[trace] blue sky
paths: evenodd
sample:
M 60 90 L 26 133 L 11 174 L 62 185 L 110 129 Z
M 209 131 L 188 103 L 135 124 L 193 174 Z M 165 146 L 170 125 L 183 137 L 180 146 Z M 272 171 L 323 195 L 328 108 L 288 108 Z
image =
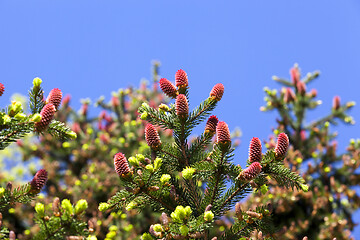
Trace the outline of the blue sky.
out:
M 318 99 L 323 100 L 323 105 L 311 117 L 316 117 L 328 112 L 334 95 L 340 95 L 343 102 L 353 100 L 359 103 L 360 57 L 360 2 L 355 0 L 341 1 L 330 0 L 306 1 L 226 1 L 168 1 L 93 1 L 89 0 L 65 1 L 0 1 L 0 80 L 6 87 L 6 92 L 0 100 L 0 106 L 8 105 L 11 94 L 17 92 L 26 94 L 34 77 L 41 77 L 47 92 L 56 86 L 72 96 L 72 106 L 79 107 L 81 98 L 89 97 L 94 100 L 103 94 L 108 100 L 112 91 L 129 85 L 138 86 L 141 78 L 150 78 L 150 62 L 154 59 L 162 61 L 161 76 L 173 80 L 176 71 L 182 67 L 189 75 L 191 105 L 195 106 L 206 97 L 214 84 L 220 82 L 225 85 L 225 94 L 215 113 L 222 120 L 226 121 L 232 130 L 238 125 L 243 131 L 242 144 L 237 153 L 236 161 L 243 165 L 247 155 L 248 142 L 255 136 L 265 140 L 270 134 L 270 128 L 275 125 L 273 113 L 261 113 L 258 108 L 263 105 L 263 86 L 274 88 L 279 86 L 270 79 L 272 75 L 288 77 L 289 68 L 298 62 L 304 74 L 317 70 L 321 71 L 321 77 L 307 88 L 318 88 Z M 350 138 L 359 138 L 360 124 L 350 127 L 336 127 L 339 134 L 339 149 L 344 149 Z M 359 105 L 350 113 L 360 122 Z

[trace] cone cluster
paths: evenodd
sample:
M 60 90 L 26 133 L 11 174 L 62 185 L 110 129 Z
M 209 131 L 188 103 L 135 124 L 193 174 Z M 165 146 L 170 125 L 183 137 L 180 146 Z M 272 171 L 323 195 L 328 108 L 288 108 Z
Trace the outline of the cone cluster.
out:
M 35 129 L 37 132 L 41 132 L 46 129 L 54 117 L 54 115 L 56 111 L 56 107 L 51 103 L 47 103 L 40 112 L 41 118 L 40 122 L 35 123 Z
M 289 146 L 289 140 L 288 136 L 284 133 L 280 133 L 278 136 L 277 141 L 275 148 L 275 153 L 277 158 L 283 158 L 285 155 Z
M 46 100 L 47 105 L 48 103 L 52 103 L 55 107 L 57 109 L 58 109 L 61 103 L 62 97 L 62 93 L 60 89 L 56 88 L 55 88 L 51 90 Z
M 154 126 L 152 124 L 148 124 L 145 128 L 145 139 L 148 145 L 149 146 L 153 149 L 157 149 L 160 147 L 161 143 L 161 141 L 158 133 Z
M 116 154 L 115 154 L 114 158 L 114 162 L 115 170 L 120 177 L 122 177 L 128 174 L 130 171 L 129 165 L 127 160 L 125 156 L 125 155 L 120 152 Z
M 253 137 L 250 143 L 249 148 L 249 162 L 253 163 L 254 162 L 261 162 L 262 158 L 262 148 L 260 139 L 256 137 Z
M 219 83 L 215 85 L 212 89 L 210 93 L 210 97 L 217 101 L 220 101 L 224 93 L 224 88 L 223 84 Z
M 39 192 L 45 185 L 48 178 L 48 175 L 46 170 L 44 169 L 38 170 L 34 177 L 30 183 L 31 187 L 31 189 Z
M 260 163 L 258 162 L 253 162 L 252 164 L 241 172 L 240 173 L 238 177 L 239 180 L 242 180 L 249 181 L 253 179 L 258 175 L 259 175 L 262 169 L 262 167 Z

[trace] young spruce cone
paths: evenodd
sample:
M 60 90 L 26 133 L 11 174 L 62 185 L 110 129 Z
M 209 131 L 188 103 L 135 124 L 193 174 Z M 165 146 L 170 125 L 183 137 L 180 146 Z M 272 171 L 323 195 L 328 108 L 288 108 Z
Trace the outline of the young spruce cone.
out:
M 62 97 L 62 93 L 60 89 L 56 88 L 55 88 L 51 90 L 46 100 L 47 105 L 48 103 L 52 103 L 55 107 L 57 109 L 58 109 L 61 103 Z
M 262 158 L 262 149 L 261 142 L 259 138 L 253 137 L 250 143 L 249 150 L 249 159 L 250 163 L 257 162 L 261 162 Z
M 253 179 L 259 174 L 260 174 L 262 167 L 260 163 L 258 162 L 253 162 L 251 165 L 242 171 L 240 173 L 238 177 L 236 177 L 240 180 L 242 180 L 249 181 Z
M 176 98 L 176 97 L 178 94 L 176 87 L 168 80 L 166 78 L 162 78 L 159 80 L 159 84 L 161 89 L 165 94 L 166 95 L 172 98 Z
M 114 162 L 115 170 L 120 177 L 124 177 L 125 176 L 129 173 L 130 173 L 130 170 L 128 162 L 125 156 L 120 152 L 116 154 L 115 154 L 114 158 Z
M 38 170 L 34 177 L 30 183 L 31 187 L 31 191 L 35 192 L 36 193 L 40 192 L 40 191 L 45 185 L 48 178 L 48 175 L 46 170 L 44 169 Z
M 289 140 L 288 136 L 284 133 L 280 133 L 278 136 L 276 145 L 275 150 L 276 158 L 278 159 L 282 159 L 285 155 L 288 149 L 289 145 Z
M 224 92 L 224 88 L 223 84 L 219 83 L 215 85 L 212 89 L 210 93 L 210 97 L 217 101 L 220 101 L 222 97 Z
M 35 124 L 35 129 L 37 132 L 41 132 L 46 129 L 52 120 L 56 111 L 56 110 L 55 106 L 51 103 L 47 103 L 42 109 L 40 113 L 41 117 L 41 121 L 36 123 Z
M 145 128 L 145 138 L 148 145 L 149 146 L 153 149 L 155 150 L 159 148 L 161 144 L 161 141 L 158 133 L 154 126 L 152 124 L 148 124 Z
M 178 116 L 183 119 L 188 117 L 189 109 L 188 102 L 186 96 L 183 94 L 179 94 L 176 99 L 176 112 L 177 116 Z
M 178 88 L 186 88 L 188 85 L 188 77 L 185 71 L 181 69 L 180 69 L 176 72 L 175 77 L 175 83 Z
M 209 134 L 214 135 L 216 131 L 216 129 L 218 122 L 218 118 L 214 115 L 212 116 L 210 116 L 207 121 L 205 128 L 205 133 L 211 133 Z
M 5 86 L 1 83 L 0 84 L 0 96 L 2 96 L 5 90 Z
M 231 139 L 230 132 L 228 126 L 225 122 L 221 121 L 219 122 L 218 123 L 216 129 L 217 138 L 217 142 L 222 150 L 225 151 L 229 148 L 231 143 Z
M 340 98 L 339 96 L 335 96 L 333 99 L 332 109 L 334 110 L 338 110 L 339 109 L 341 105 L 340 102 Z

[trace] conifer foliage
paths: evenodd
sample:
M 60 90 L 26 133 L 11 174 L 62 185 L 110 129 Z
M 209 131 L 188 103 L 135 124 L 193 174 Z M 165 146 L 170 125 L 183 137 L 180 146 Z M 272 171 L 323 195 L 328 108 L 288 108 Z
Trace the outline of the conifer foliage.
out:
M 261 143 L 257 140 L 250 148 L 250 155 L 247 168 L 243 170 L 231 162 L 234 157 L 228 125 L 223 121 L 219 121 L 216 116 L 207 117 L 222 98 L 224 91 L 224 86 L 219 83 L 211 90 L 209 98 L 205 99 L 200 105 L 191 111 L 189 110 L 188 77 L 185 71 L 179 70 L 175 76 L 176 90 L 170 81 L 160 80 L 160 87 L 165 94 L 175 99 L 175 103 L 165 107 L 154 108 L 145 103 L 138 109 L 141 116 L 149 122 L 145 129 L 145 135 L 146 141 L 150 148 L 147 156 L 128 156 L 130 166 L 122 153 L 116 154 L 114 160 L 115 168 L 126 189 L 118 191 L 107 203 L 101 203 L 99 209 L 103 211 L 110 209 L 116 210 L 124 207 L 128 210 L 136 208 L 140 210 L 150 206 L 154 211 L 162 212 L 161 223 L 151 225 L 149 232 L 143 234 L 142 239 L 235 239 L 241 237 L 247 237 L 255 230 L 261 231 L 264 236 L 270 236 L 274 229 L 270 223 L 270 214 L 268 208 L 261 206 L 244 212 L 240 211 L 231 227 L 221 233 L 211 230 L 215 219 L 219 219 L 233 207 L 240 200 L 254 189 L 259 189 L 266 186 L 269 178 L 275 179 L 280 186 L 295 188 L 301 191 L 307 189 L 303 179 L 297 174 L 284 166 L 282 161 L 285 156 L 287 146 L 280 138 L 279 147 L 279 153 L 271 149 L 263 155 L 261 151 Z M 207 119 L 207 123 L 203 134 L 194 141 L 187 141 L 194 127 Z M 173 134 L 173 141 L 162 142 L 158 133 L 161 129 L 171 129 Z M 211 150 L 207 150 L 215 133 L 217 138 Z M 227 184 L 232 185 L 227 190 Z

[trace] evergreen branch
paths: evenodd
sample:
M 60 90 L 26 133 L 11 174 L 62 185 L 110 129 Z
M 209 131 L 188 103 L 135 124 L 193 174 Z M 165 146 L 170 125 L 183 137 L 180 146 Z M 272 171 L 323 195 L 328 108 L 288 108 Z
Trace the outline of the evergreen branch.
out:
M 188 120 L 191 124 L 191 128 L 193 128 L 205 120 L 206 116 L 210 114 L 215 108 L 217 104 L 217 101 L 211 98 L 208 98 L 202 102 L 198 107 L 191 112 Z
M 29 106 L 32 113 L 32 114 L 39 113 L 44 106 L 45 104 L 43 100 L 44 99 L 43 94 L 44 93 L 43 89 L 39 86 L 33 86 L 33 87 L 29 92 Z
M 154 201 L 158 203 L 168 210 L 170 211 L 174 211 L 176 209 L 165 202 L 160 198 L 154 196 L 148 192 L 144 192 L 146 191 L 142 192 L 147 196 Z
M 47 132 L 53 136 L 62 140 L 66 140 L 71 138 L 70 137 L 68 134 L 70 131 L 71 133 L 71 129 L 68 127 L 63 123 L 59 121 L 55 120 L 53 120 L 49 125 L 47 131 Z
M 287 168 L 281 163 L 277 162 L 278 163 L 271 163 L 263 168 L 263 172 L 269 175 L 277 181 L 279 185 L 284 186 L 288 188 L 290 187 L 292 188 L 296 187 L 299 190 L 303 189 L 302 188 L 303 183 L 305 182 L 303 178 L 296 173 Z
M 32 122 L 19 122 L 21 123 L 17 123 L 9 125 L 9 127 L 0 131 L 0 150 L 2 150 L 6 148 L 10 143 L 15 142 L 19 139 L 23 137 L 27 134 L 28 134 L 34 130 L 34 123 Z
M 237 184 L 235 184 L 231 187 L 228 190 L 224 195 L 219 201 L 220 202 L 224 202 L 220 205 L 219 209 L 221 213 L 225 213 L 225 212 L 229 211 L 232 206 L 241 199 L 245 197 L 244 195 L 247 193 L 250 193 L 252 189 L 248 183 L 246 183 L 239 187 L 237 187 Z
M 141 105 L 138 110 L 140 114 L 145 112 L 148 114 L 147 117 L 147 121 L 148 121 L 154 125 L 156 125 L 162 127 L 166 129 L 173 129 L 175 128 L 173 120 L 172 114 L 168 114 L 160 112 L 156 109 L 153 108 L 146 104 Z

